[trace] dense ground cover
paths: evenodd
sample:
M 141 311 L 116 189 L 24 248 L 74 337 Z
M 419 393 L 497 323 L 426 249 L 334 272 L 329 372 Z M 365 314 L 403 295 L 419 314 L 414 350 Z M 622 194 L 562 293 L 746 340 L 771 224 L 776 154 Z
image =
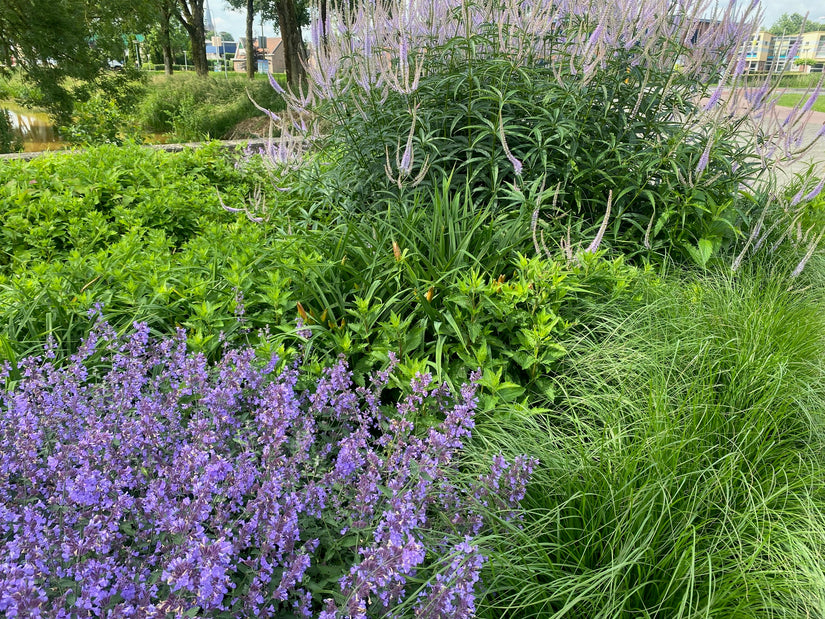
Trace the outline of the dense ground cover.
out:
M 311 90 L 282 94 L 293 108 L 288 136 L 262 154 L 206 149 L 175 154 L 109 147 L 0 167 L 0 196 L 6 249 L 0 260 L 3 380 L 0 433 L 0 610 L 9 615 L 83 616 L 124 615 L 383 617 L 825 617 L 825 489 L 823 380 L 825 267 L 818 253 L 824 233 L 822 182 L 814 172 L 780 188 L 771 175 L 771 161 L 792 155 L 794 135 L 814 97 L 756 137 L 749 119 L 772 113 L 770 84 L 743 86 L 739 58 L 725 56 L 750 36 L 750 23 L 732 6 L 719 23 L 692 39 L 705 5 L 690 6 L 677 18 L 663 5 L 647 0 L 631 5 L 431 3 L 421 13 L 374 7 L 335 14 L 336 31 L 310 68 Z M 724 86 L 752 102 L 749 116 L 717 106 Z

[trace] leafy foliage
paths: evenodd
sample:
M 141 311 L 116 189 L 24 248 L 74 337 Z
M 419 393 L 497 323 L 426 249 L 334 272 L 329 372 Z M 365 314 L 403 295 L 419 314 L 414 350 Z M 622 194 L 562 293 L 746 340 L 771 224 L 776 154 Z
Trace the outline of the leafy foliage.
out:
M 11 119 L 7 110 L 0 106 L 0 154 L 12 152 L 16 152 L 22 149 L 22 144 L 20 139 L 14 130 Z
M 8 162 L 0 171 L 0 202 L 3 220 L 3 253 L 0 257 L 0 320 L 4 357 L 12 358 L 41 345 L 50 335 L 64 352 L 74 351 L 88 327 L 84 314 L 98 302 L 105 304 L 107 315 L 118 328 L 125 328 L 135 320 L 146 320 L 154 330 L 170 334 L 180 325 L 189 327 L 192 344 L 211 352 L 220 350 L 219 333 L 242 328 L 235 313 L 241 298 L 252 315 L 246 327 L 256 329 L 270 323 L 278 324 L 290 297 L 277 273 L 268 269 L 276 254 L 262 228 L 226 212 L 221 206 L 214 185 L 219 183 L 225 203 L 243 203 L 255 188 L 255 178 L 243 177 L 216 147 L 174 154 L 137 148 L 100 147 L 81 154 L 42 157 L 30 162 Z

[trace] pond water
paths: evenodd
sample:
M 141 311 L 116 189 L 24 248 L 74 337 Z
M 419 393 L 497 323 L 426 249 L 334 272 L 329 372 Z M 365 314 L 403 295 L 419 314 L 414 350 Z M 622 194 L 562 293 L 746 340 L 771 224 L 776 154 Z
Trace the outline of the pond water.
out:
M 12 102 L 0 101 L 0 108 L 9 110 L 12 125 L 21 135 L 25 152 L 32 152 L 62 148 L 67 145 L 58 136 L 56 131 L 47 114 L 22 107 Z

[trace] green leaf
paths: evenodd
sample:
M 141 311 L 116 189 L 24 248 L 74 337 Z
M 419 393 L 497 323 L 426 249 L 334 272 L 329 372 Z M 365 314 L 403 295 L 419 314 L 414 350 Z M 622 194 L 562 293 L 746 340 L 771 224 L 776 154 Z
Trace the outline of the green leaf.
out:
M 692 260 L 699 266 L 704 268 L 714 253 L 714 245 L 712 241 L 704 238 L 701 238 L 696 246 L 689 244 L 685 246 Z

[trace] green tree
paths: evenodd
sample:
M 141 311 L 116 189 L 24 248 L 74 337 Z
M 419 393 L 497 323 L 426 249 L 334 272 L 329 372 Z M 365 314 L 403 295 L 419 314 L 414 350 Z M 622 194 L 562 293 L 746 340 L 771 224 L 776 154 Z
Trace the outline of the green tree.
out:
M 825 30 L 825 25 L 818 23 L 805 20 L 804 16 L 797 13 L 789 14 L 784 12 L 767 31 L 775 35 L 790 35 L 821 30 Z
M 209 73 L 209 68 L 206 55 L 206 32 L 204 22 L 204 0 L 178 0 L 176 16 L 190 37 L 192 61 L 198 76 L 207 77 Z
M 281 34 L 285 60 L 287 80 L 292 89 L 297 89 L 305 74 L 304 63 L 307 57 L 306 47 L 303 41 L 301 29 L 302 23 L 302 13 L 307 14 L 305 23 L 309 23 L 305 0 L 270 0 L 270 11 L 274 10 L 274 15 Z
M 146 44 L 153 64 L 163 64 L 167 75 L 173 74 L 173 64 L 183 64 L 183 50 L 189 51 L 189 39 L 188 34 L 179 22 L 174 16 L 176 12 L 176 0 L 160 0 L 159 7 L 160 20 L 149 31 L 146 37 Z
M 255 14 L 260 12 L 262 8 L 261 0 L 226 0 L 232 10 L 245 10 L 246 14 L 246 23 L 244 43 L 246 54 L 246 74 L 249 79 L 253 79 L 255 70 L 256 63 L 252 61 L 253 57 L 252 52 L 254 48 L 252 44 L 253 38 L 253 23 Z
M 123 34 L 138 31 L 153 20 L 150 4 L 123 0 L 110 0 L 106 2 L 87 0 L 3 0 L 0 12 L 0 65 L 10 66 L 13 59 L 26 80 L 36 85 L 41 94 L 38 104 L 44 106 L 60 121 L 65 122 L 70 116 L 74 100 L 78 95 L 68 77 L 86 84 L 101 82 L 108 60 L 124 58 Z
M 253 24 L 255 15 L 260 14 L 263 21 L 272 21 L 280 32 L 284 49 L 287 78 L 289 83 L 295 87 L 303 78 L 304 72 L 303 62 L 307 56 L 306 47 L 302 39 L 301 27 L 309 24 L 309 4 L 307 0 L 226 0 L 232 9 L 246 11 L 246 41 L 253 40 Z M 247 75 L 251 80 L 254 76 L 255 63 L 247 62 Z
M 228 32 L 224 31 L 216 32 L 212 30 L 208 30 L 206 34 L 207 39 L 211 39 L 214 36 L 220 36 L 221 40 L 225 42 L 233 42 L 234 38 L 232 34 Z

